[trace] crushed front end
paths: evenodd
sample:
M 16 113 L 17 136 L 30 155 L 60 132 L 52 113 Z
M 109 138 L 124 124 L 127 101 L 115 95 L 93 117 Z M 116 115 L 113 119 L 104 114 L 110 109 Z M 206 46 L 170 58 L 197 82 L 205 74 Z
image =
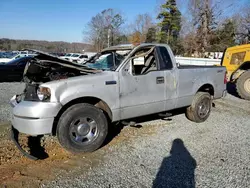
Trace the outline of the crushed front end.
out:
M 11 137 L 18 149 L 27 157 L 33 160 L 39 159 L 37 157 L 32 155 L 24 150 L 21 146 L 19 142 L 19 132 L 25 134 L 29 136 L 39 136 L 52 133 L 52 129 L 55 118 L 61 108 L 61 104 L 59 103 L 46 102 L 40 100 L 36 91 L 36 86 L 29 86 L 24 90 L 26 90 L 24 94 L 13 96 L 10 102 L 13 109 L 13 114 L 11 122 L 12 124 Z
M 40 53 L 39 51 L 39 55 L 31 59 L 27 64 L 25 68 L 24 73 L 23 81 L 25 82 L 26 86 L 22 94 L 17 95 L 13 96 L 10 100 L 10 104 L 13 108 L 13 113 L 11 122 L 12 124 L 11 136 L 15 144 L 20 151 L 27 157 L 34 160 L 38 159 L 38 158 L 25 151 L 21 146 L 19 142 L 19 133 L 23 133 L 29 136 L 39 136 L 48 134 L 52 134 L 52 130 L 55 118 L 59 112 L 62 106 L 59 102 L 55 101 L 51 102 L 51 88 L 45 87 L 43 86 L 43 82 L 44 83 L 56 80 L 64 80 L 71 77 L 89 74 L 94 74 L 97 70 L 85 67 L 71 63 L 65 60 L 60 59 L 49 55 L 45 53 Z

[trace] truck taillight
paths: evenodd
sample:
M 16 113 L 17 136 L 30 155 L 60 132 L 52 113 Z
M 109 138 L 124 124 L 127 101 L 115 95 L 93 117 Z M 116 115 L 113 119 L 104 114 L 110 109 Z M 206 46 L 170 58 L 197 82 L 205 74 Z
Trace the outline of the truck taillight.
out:
M 227 72 L 226 70 L 224 77 L 224 84 L 227 84 Z

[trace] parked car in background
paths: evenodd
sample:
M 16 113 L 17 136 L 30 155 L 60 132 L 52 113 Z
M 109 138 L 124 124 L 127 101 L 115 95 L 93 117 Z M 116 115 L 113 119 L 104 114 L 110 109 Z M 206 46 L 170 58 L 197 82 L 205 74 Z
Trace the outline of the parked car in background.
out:
M 0 63 L 0 82 L 12 82 L 16 81 L 19 82 L 22 80 L 23 76 L 24 69 L 26 65 L 26 63 L 34 56 L 26 56 L 28 57 L 23 57 L 16 59 L 13 60 L 7 63 Z
M 19 53 L 9 52 L 1 52 L 0 54 L 0 58 L 9 58 L 13 56 L 18 54 Z
M 69 58 L 70 57 L 74 54 L 72 53 L 68 53 L 62 56 L 60 56 L 60 58 L 68 60 Z
M 88 59 L 88 55 L 83 55 L 85 54 L 81 55 L 76 59 L 72 61 L 78 63 L 81 63 L 79 64 L 84 64 Z
M 0 58 L 0 63 L 6 63 L 11 61 L 17 59 L 24 57 L 30 56 L 34 56 L 37 54 L 15 54 L 12 56 L 7 57 L 3 58 Z
M 83 54 L 79 54 L 75 53 L 68 58 L 69 61 L 77 63 L 78 60 L 83 58 L 84 57 Z
M 53 53 L 48 53 L 57 57 L 61 57 L 67 55 L 65 53 L 55 52 L 51 52 Z
M 59 57 L 75 63 L 80 63 L 80 64 L 84 63 L 88 58 L 88 55 L 77 53 L 71 53 L 67 54 L 64 56 Z

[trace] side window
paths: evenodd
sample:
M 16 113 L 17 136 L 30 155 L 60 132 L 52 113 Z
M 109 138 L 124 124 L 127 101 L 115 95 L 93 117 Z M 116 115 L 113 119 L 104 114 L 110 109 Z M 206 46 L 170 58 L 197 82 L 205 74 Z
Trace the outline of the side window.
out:
M 20 55 L 19 55 L 14 58 L 17 59 L 21 57 Z
M 168 50 L 164 47 L 162 46 L 158 48 L 158 51 L 160 54 L 159 58 L 160 68 L 162 70 L 172 69 L 173 67 L 170 55 L 169 56 Z
M 142 50 L 135 53 L 135 56 L 139 56 L 136 58 L 132 59 L 132 71 L 133 75 L 144 75 L 152 71 L 154 71 L 158 70 L 157 65 L 156 59 L 155 56 L 155 49 L 151 48 L 149 49 L 142 49 Z
M 82 55 L 79 57 L 80 59 L 84 58 L 88 58 L 88 56 L 86 55 Z

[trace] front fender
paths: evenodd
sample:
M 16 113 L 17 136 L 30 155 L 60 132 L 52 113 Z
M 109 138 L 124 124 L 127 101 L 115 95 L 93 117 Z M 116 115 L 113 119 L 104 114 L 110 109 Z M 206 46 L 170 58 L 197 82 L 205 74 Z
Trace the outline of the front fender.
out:
M 69 85 L 60 92 L 59 101 L 62 105 L 64 105 L 76 99 L 86 97 L 92 97 L 100 99 L 104 101 L 110 108 L 111 109 L 115 109 L 119 108 L 119 91 L 117 86 L 115 85 L 111 85 L 107 86 L 105 85 L 101 86 L 97 86 L 90 84 L 85 84 L 83 85 L 78 87 L 76 86 L 69 86 Z

